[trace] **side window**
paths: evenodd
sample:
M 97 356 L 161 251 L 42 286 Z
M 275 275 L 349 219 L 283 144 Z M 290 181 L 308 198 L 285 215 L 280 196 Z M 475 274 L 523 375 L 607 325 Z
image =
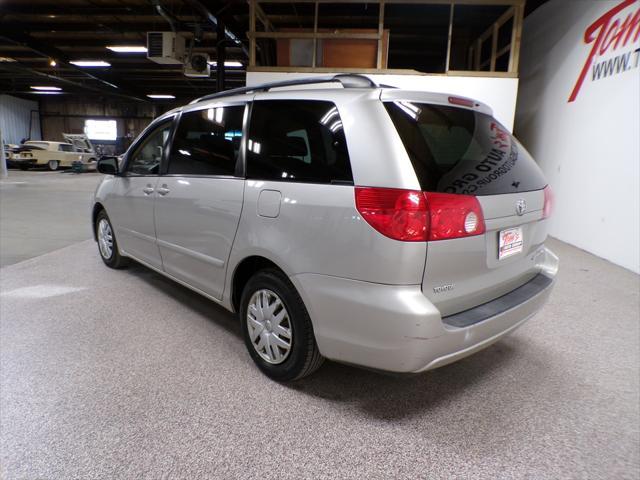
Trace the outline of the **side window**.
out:
M 171 120 L 159 126 L 143 140 L 142 144 L 138 146 L 129 158 L 125 172 L 136 175 L 158 175 L 164 150 L 166 147 L 171 129 Z
M 167 174 L 200 175 L 234 175 L 242 137 L 242 127 L 245 105 L 211 108 L 188 112 L 182 114 L 172 145 L 168 170 Z
M 247 178 L 257 179 L 316 183 L 349 182 L 353 180 L 343 126 L 336 106 L 332 102 L 307 100 L 270 100 L 254 102 L 247 144 Z
M 73 152 L 74 150 L 72 145 L 64 144 L 60 144 L 58 150 L 64 152 Z

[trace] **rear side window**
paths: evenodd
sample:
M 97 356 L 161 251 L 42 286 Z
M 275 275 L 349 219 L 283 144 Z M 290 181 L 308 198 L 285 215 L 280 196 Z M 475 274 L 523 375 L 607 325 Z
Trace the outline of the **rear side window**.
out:
M 74 150 L 73 146 L 68 144 L 60 144 L 59 147 L 59 151 L 66 152 L 73 152 Z
M 251 122 L 247 144 L 247 178 L 256 179 L 315 183 L 352 183 L 353 179 L 343 127 L 337 108 L 332 102 L 320 101 L 282 100 L 254 102 L 251 117 Z
M 242 127 L 245 105 L 211 108 L 183 113 L 172 144 L 168 170 L 167 174 L 202 175 L 234 175 L 242 136 Z
M 412 163 L 422 189 L 426 191 L 478 195 L 489 195 L 514 193 L 543 189 L 547 183 L 538 166 L 521 144 L 498 122 L 489 115 L 461 108 L 404 101 L 385 102 L 385 106 L 400 136 Z

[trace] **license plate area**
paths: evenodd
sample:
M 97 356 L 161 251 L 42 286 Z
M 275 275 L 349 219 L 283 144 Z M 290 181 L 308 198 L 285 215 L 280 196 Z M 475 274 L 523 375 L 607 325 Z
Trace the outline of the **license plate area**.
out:
M 500 260 L 517 254 L 523 251 L 523 231 L 522 227 L 516 227 L 499 231 L 498 252 L 498 259 Z

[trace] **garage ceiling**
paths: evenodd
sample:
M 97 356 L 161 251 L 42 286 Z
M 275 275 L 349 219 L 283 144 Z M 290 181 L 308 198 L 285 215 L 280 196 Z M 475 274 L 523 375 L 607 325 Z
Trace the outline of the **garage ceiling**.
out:
M 188 78 L 183 75 L 181 65 L 161 65 L 148 60 L 145 53 L 115 53 L 105 47 L 115 45 L 146 45 L 146 31 L 172 31 L 169 22 L 159 14 L 152 2 L 145 0 L 59 0 L 55 2 L 38 0 L 22 1 L 9 0 L 0 5 L 0 56 L 16 62 L 0 62 L 0 92 L 17 94 L 29 92 L 31 86 L 44 84 L 58 86 L 70 93 L 86 93 L 90 92 L 148 100 L 146 94 L 172 94 L 178 97 L 192 97 L 216 91 L 215 68 L 209 78 Z M 175 20 L 180 31 L 193 31 L 198 28 L 202 31 L 202 40 L 194 45 L 193 52 L 207 52 L 212 59 L 216 59 L 216 41 L 215 26 L 205 15 L 209 13 L 224 19 L 229 31 L 245 31 L 235 21 L 235 14 L 248 12 L 246 2 L 225 3 L 208 1 L 202 10 L 193 5 L 201 2 L 163 0 L 159 3 L 167 15 Z M 243 68 L 226 68 L 226 88 L 244 85 L 245 72 Z M 225 41 L 227 60 L 235 60 L 246 63 L 246 56 L 240 47 Z M 103 60 L 112 65 L 108 68 L 82 68 L 67 63 L 74 60 Z M 56 60 L 56 66 L 51 66 L 51 60 Z
M 207 52 L 214 61 L 217 57 L 215 19 L 221 19 L 230 33 L 243 41 L 240 45 L 230 41 L 225 41 L 226 61 L 241 62 L 242 67 L 226 67 L 225 83 L 226 89 L 244 85 L 247 56 L 248 5 L 245 1 L 179 0 L 28 0 L 4 0 L 0 6 L 0 92 L 34 97 L 32 86 L 58 86 L 67 94 L 99 95 L 149 101 L 148 94 L 172 94 L 180 100 L 193 98 L 216 91 L 216 74 L 214 66 L 209 78 L 187 78 L 183 74 L 181 65 L 161 65 L 148 60 L 145 53 L 118 53 L 107 50 L 107 46 L 130 45 L 146 46 L 146 31 L 171 31 L 170 19 L 178 31 L 197 32 L 201 40 L 194 43 L 193 52 Z M 390 61 L 395 58 L 399 68 L 415 68 L 426 71 L 429 67 L 426 44 L 437 34 L 433 21 L 425 15 L 424 27 L 409 16 L 398 10 L 397 18 L 389 17 L 384 22 L 391 22 L 392 39 Z M 293 5 L 284 4 L 275 14 L 272 22 L 277 26 L 295 25 L 300 14 Z M 341 25 L 354 15 L 345 16 L 342 6 L 323 5 L 324 15 Z M 109 68 L 83 68 L 68 63 L 75 60 L 101 60 L 111 64 Z M 488 21 L 480 15 L 471 19 L 469 27 L 480 32 Z M 535 8 L 545 0 L 529 0 L 527 14 Z M 403 25 L 412 30 L 403 33 Z M 158 5 L 166 16 L 159 14 Z

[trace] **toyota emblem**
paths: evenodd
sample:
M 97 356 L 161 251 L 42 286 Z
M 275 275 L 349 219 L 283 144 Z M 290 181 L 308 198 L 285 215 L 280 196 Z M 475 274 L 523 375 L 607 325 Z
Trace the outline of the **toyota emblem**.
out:
M 516 202 L 515 206 L 517 215 L 521 216 L 525 214 L 527 207 L 526 202 L 524 199 L 520 199 Z

